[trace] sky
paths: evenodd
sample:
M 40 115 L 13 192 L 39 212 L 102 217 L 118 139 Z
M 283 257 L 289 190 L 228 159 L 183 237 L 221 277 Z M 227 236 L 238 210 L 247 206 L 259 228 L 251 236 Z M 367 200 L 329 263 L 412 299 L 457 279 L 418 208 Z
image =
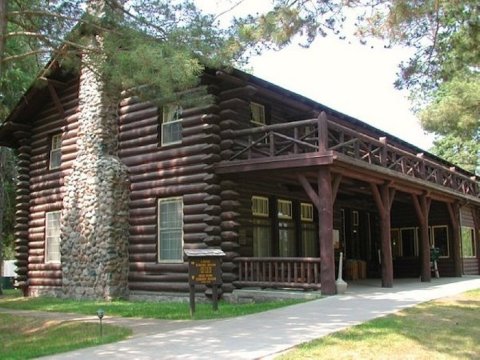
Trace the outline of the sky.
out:
M 404 48 L 395 48 L 385 49 L 380 43 L 373 47 L 369 45 L 362 45 L 357 41 L 341 40 L 333 36 L 316 39 L 309 49 L 302 48 L 295 43 L 280 51 L 270 51 L 252 58 L 249 65 L 251 71 L 256 76 L 358 119 L 421 148 L 427 150 L 432 146 L 433 136 L 425 134 L 420 125 L 418 120 L 410 110 L 407 92 L 396 90 L 393 85 L 400 62 L 408 59 L 410 51 Z M 209 12 L 218 13 L 231 7 L 236 1 L 220 0 L 197 0 L 201 8 Z M 267 0 L 245 0 L 241 6 L 234 9 L 235 14 L 255 13 L 271 3 Z

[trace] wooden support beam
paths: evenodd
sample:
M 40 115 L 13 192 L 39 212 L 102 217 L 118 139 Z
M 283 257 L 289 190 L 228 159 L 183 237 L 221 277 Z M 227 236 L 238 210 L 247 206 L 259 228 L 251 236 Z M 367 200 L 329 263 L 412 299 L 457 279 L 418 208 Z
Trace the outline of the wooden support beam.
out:
M 393 287 L 393 264 L 391 242 L 391 208 L 395 194 L 395 189 L 391 188 L 388 183 L 381 185 L 370 183 L 373 197 L 379 211 L 380 219 L 381 247 L 381 253 L 382 283 L 382 287 Z
M 333 244 L 333 203 L 331 175 L 329 167 L 323 166 L 318 169 L 318 192 L 320 200 L 320 205 L 318 209 L 319 232 L 321 267 L 321 291 L 323 295 L 332 295 L 336 294 L 335 275 L 334 247 Z
M 65 112 L 61 102 L 54 87 L 50 81 L 48 84 L 48 87 L 50 95 L 51 96 L 57 110 L 58 111 L 61 118 L 65 118 Z
M 319 115 L 317 120 L 318 122 L 318 151 L 322 153 L 324 153 L 328 148 L 328 121 L 326 113 L 323 110 Z
M 462 273 L 462 265 L 460 239 L 461 239 L 460 218 L 459 216 L 460 212 L 460 206 L 458 202 L 452 203 L 448 203 L 446 204 L 450 218 L 451 223 L 452 227 L 453 256 L 454 266 L 454 273 L 456 277 L 461 277 Z
M 307 195 L 312 202 L 318 211 L 320 207 L 320 198 L 304 175 L 302 174 L 297 174 L 297 177 L 300 183 L 304 189 Z
M 430 252 L 430 245 L 428 227 L 429 229 L 429 214 L 431 203 L 431 198 L 426 194 L 419 196 L 412 194 L 412 199 L 417 216 L 420 226 L 420 249 L 421 271 L 421 282 L 431 282 Z

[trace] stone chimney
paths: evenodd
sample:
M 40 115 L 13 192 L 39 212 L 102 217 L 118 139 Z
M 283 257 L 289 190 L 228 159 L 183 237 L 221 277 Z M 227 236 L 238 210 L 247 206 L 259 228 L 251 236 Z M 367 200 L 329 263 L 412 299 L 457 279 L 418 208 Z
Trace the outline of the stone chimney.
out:
M 101 75 L 98 75 L 102 58 L 91 61 L 90 54 L 84 54 L 80 77 L 79 98 L 79 125 L 77 142 L 78 152 L 70 174 L 65 179 L 65 196 L 63 202 L 61 226 L 61 255 L 63 296 L 70 298 L 109 299 L 128 296 L 128 212 L 129 188 L 127 170 L 118 157 L 117 144 L 118 139 L 117 102 L 114 97 L 107 96 Z M 90 45 L 101 49 L 102 44 L 101 36 L 92 37 Z

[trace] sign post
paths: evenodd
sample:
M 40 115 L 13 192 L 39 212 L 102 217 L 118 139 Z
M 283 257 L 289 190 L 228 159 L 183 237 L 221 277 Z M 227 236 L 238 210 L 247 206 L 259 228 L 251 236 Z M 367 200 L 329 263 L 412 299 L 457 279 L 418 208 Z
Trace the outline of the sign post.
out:
M 219 249 L 188 249 L 184 251 L 188 259 L 189 267 L 189 278 L 190 300 L 190 313 L 192 317 L 195 312 L 195 284 L 212 285 L 212 292 L 213 310 L 218 310 L 218 291 L 217 286 L 221 284 L 221 260 L 225 253 Z

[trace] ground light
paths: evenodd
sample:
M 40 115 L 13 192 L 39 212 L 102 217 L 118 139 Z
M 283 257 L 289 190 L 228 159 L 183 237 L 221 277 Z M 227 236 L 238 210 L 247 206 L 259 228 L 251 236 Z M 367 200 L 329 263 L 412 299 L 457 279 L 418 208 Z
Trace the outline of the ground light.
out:
M 102 320 L 104 316 L 104 310 L 100 308 L 100 309 L 96 310 L 98 311 L 96 312 L 100 322 L 100 338 L 104 337 L 103 336 L 102 321 Z

